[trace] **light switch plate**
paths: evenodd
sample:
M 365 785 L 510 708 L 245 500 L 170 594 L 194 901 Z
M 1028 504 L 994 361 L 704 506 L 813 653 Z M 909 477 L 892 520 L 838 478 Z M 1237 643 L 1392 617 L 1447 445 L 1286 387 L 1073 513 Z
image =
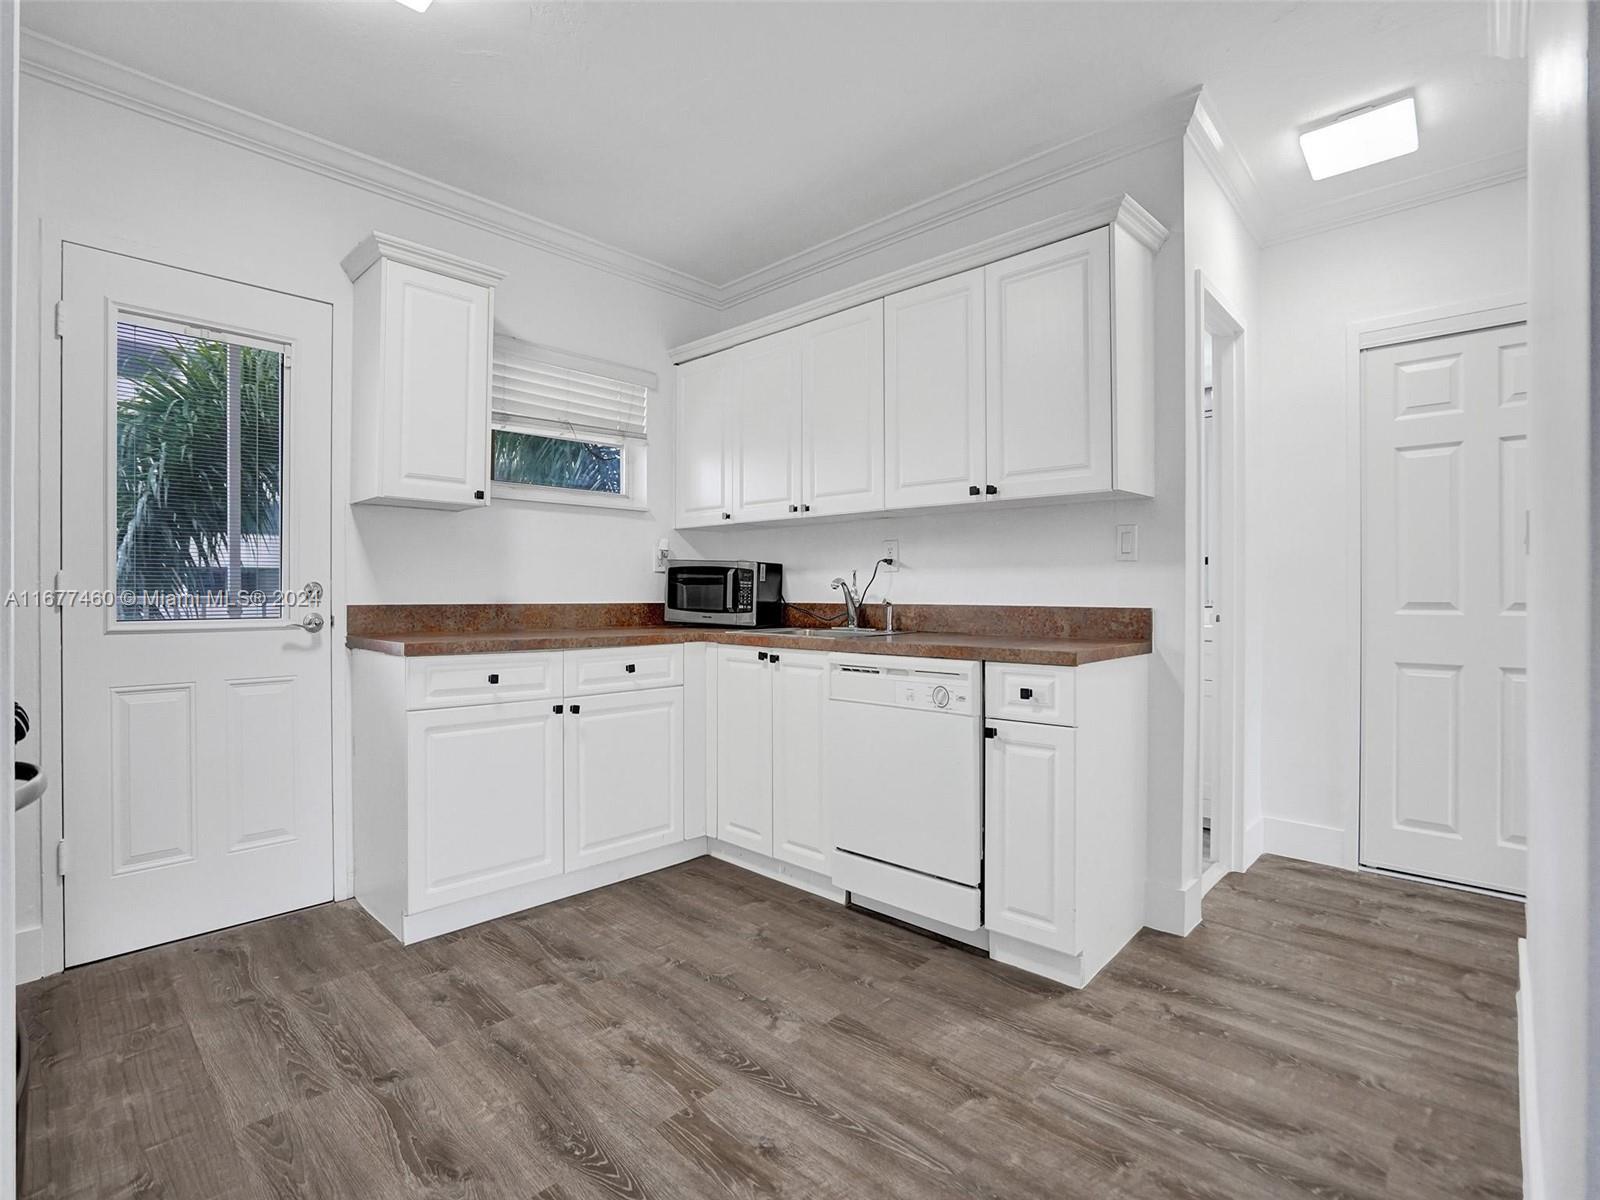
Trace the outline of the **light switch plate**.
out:
M 899 539 L 884 539 L 881 557 L 893 560 L 890 564 L 886 564 L 883 568 L 886 571 L 898 571 L 900 567 Z
M 1116 528 L 1116 560 L 1121 561 L 1137 561 L 1139 556 L 1138 551 L 1138 524 L 1118 524 Z

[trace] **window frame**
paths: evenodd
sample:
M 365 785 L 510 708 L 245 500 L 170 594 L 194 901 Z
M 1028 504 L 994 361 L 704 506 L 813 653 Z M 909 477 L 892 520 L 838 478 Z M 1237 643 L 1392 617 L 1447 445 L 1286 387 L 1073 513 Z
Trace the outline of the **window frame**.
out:
M 508 500 L 526 504 L 546 504 L 631 511 L 647 511 L 647 440 L 616 435 L 556 429 L 541 422 L 523 420 L 503 411 L 491 411 L 489 486 L 491 501 Z M 493 436 L 496 431 L 591 444 L 616 445 L 622 450 L 622 491 L 618 493 L 594 491 L 587 489 L 524 484 L 499 480 L 493 477 Z

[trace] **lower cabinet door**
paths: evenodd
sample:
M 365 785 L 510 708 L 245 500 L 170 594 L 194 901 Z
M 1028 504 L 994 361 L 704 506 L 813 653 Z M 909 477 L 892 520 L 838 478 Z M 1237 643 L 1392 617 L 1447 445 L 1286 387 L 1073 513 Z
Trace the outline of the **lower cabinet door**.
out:
M 408 912 L 415 912 L 560 874 L 563 869 L 562 819 L 563 762 L 561 719 L 550 702 L 537 701 L 427 710 L 408 713 Z
M 565 860 L 568 873 L 683 841 L 683 688 L 677 687 L 642 692 L 585 697 L 568 703 L 565 721 Z
M 717 672 L 716 731 L 717 827 L 715 837 L 771 857 L 773 850 L 773 745 L 772 741 L 773 675 L 769 652 L 742 647 L 717 647 Z
M 826 654 L 783 651 L 773 654 L 777 661 L 772 669 L 772 796 L 773 856 L 779 860 L 826 874 L 831 862 L 831 834 L 822 782 L 823 709 L 826 698 Z
M 1076 918 L 1077 900 L 1075 773 L 1075 729 L 1010 721 L 987 721 L 995 735 L 986 738 L 985 813 L 985 927 L 1031 943 L 1067 953 L 1079 953 Z

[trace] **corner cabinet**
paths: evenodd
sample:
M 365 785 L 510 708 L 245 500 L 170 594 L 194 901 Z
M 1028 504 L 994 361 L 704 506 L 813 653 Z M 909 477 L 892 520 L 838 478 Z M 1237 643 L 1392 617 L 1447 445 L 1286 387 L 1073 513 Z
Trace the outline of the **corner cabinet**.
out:
M 698 856 L 705 849 L 703 836 L 686 834 L 684 795 L 686 690 L 683 645 L 408 658 L 363 651 L 351 655 L 355 898 L 403 943 L 412 942 Z M 703 687 L 692 693 L 704 705 Z
M 1125 196 L 1084 232 L 987 263 L 978 254 L 948 257 L 908 276 L 933 275 L 946 264 L 977 263 L 855 307 L 781 329 L 783 314 L 760 323 L 761 329 L 781 328 L 724 349 L 738 331 L 680 348 L 679 526 L 767 522 L 846 514 L 1107 496 L 1154 495 L 1154 260 L 1167 231 Z
M 354 286 L 351 502 L 451 509 L 479 508 L 488 502 L 493 316 L 493 290 L 502 275 L 489 267 L 376 232 L 347 256 L 342 265 Z

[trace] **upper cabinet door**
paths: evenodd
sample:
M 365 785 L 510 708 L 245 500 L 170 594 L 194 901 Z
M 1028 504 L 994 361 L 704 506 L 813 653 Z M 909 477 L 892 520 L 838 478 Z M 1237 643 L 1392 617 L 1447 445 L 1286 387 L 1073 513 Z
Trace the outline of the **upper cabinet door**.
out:
M 1106 492 L 1112 488 L 1112 412 L 1110 234 L 1103 228 L 985 267 L 987 354 L 987 483 L 1001 499 Z
M 375 233 L 347 257 L 343 265 L 354 282 L 353 345 L 352 501 L 460 509 L 487 504 L 494 281 L 501 276 L 487 267 Z
M 729 418 L 740 375 L 737 351 L 728 351 L 681 365 L 678 371 L 676 522 L 679 527 L 710 525 L 732 519 L 731 478 L 729 455 Z
M 802 429 L 800 340 L 792 330 L 757 340 L 737 351 L 740 359 L 739 381 L 732 411 L 733 514 L 735 520 L 762 520 L 799 515 Z
M 884 419 L 883 304 L 880 299 L 800 327 L 803 373 L 803 511 L 818 515 L 877 511 L 884 507 Z
M 891 509 L 981 500 L 985 478 L 984 324 L 984 268 L 980 268 L 889 296 L 884 301 L 884 329 L 886 506 Z

